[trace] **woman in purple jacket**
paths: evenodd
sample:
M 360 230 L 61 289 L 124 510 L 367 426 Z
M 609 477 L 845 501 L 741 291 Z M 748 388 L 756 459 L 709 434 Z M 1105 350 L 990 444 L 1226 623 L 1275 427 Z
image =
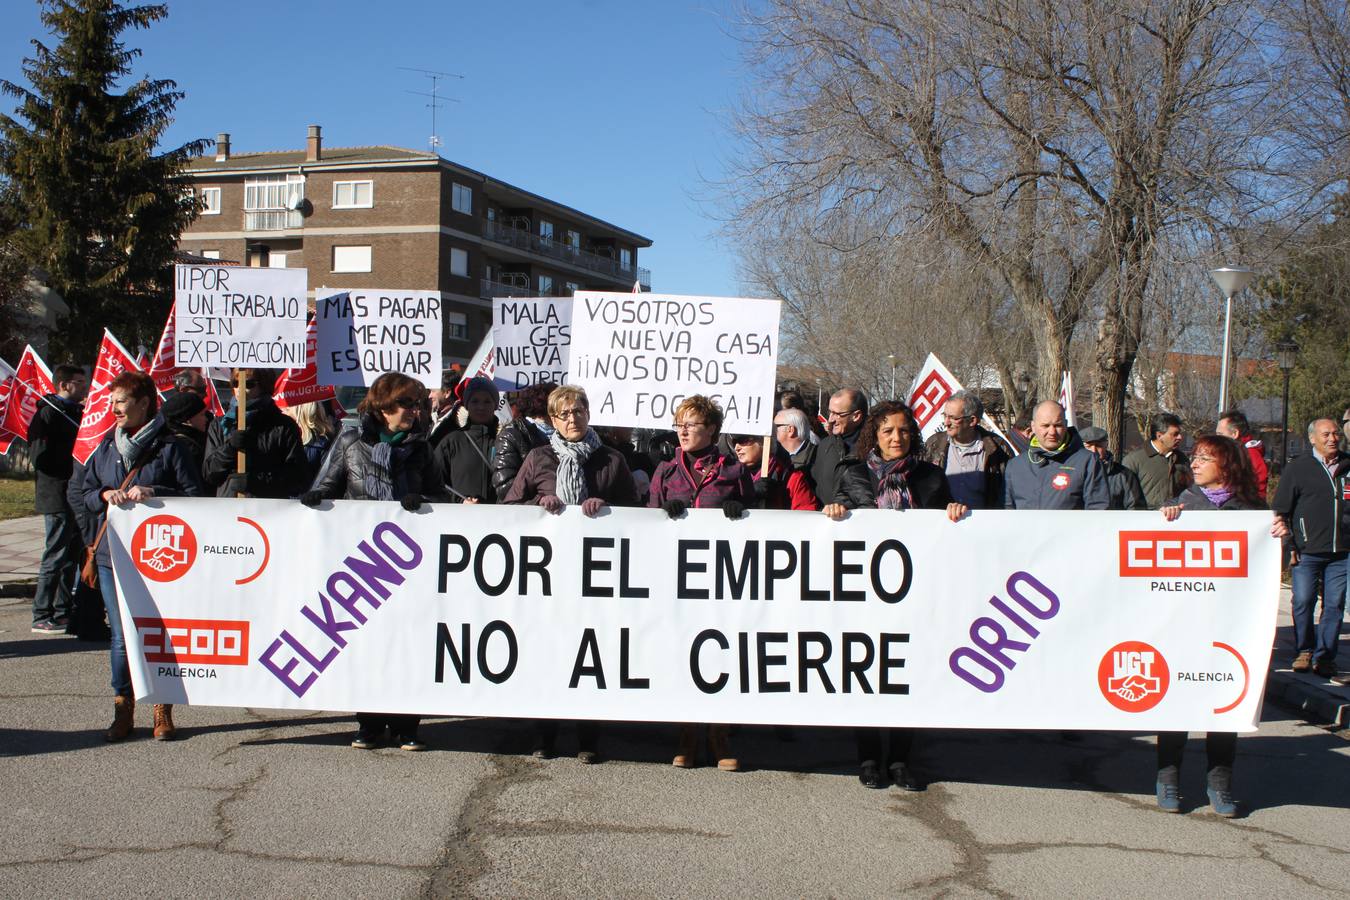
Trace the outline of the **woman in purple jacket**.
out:
M 674 427 L 679 443 L 675 458 L 661 464 L 653 475 L 648 507 L 664 509 L 671 518 L 678 518 L 689 508 L 721 508 L 728 519 L 739 519 L 754 500 L 754 490 L 750 472 L 734 458 L 720 453 L 716 444 L 723 421 L 722 410 L 706 396 L 696 395 L 684 399 L 674 411 Z M 680 731 L 679 747 L 672 765 L 682 768 L 696 767 L 705 725 L 683 724 Z M 729 751 L 727 724 L 706 725 L 707 742 L 722 771 L 739 771 L 739 762 Z

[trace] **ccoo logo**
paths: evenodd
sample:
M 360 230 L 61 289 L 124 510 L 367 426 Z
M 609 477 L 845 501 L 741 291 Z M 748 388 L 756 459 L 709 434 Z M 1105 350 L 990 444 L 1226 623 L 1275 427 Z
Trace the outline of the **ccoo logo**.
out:
M 178 579 L 189 570 L 197 557 L 198 545 L 194 532 L 184 520 L 172 515 L 155 515 L 144 521 L 134 534 L 131 547 L 132 560 L 137 569 L 145 578 L 159 582 L 168 582 Z
M 1170 683 L 1170 670 L 1162 654 L 1149 644 L 1128 640 L 1113 647 L 1101 659 L 1098 670 L 1099 687 L 1105 699 L 1118 709 L 1132 713 L 1143 712 L 1153 708 L 1164 698 Z
M 1248 536 L 1246 531 L 1121 531 L 1119 535 L 1119 573 L 1121 577 L 1246 577 L 1248 566 Z

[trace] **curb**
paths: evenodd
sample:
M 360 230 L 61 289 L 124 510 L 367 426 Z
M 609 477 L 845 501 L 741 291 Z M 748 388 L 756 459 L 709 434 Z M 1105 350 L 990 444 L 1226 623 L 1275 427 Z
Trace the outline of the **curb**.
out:
M 0 583 L 0 599 L 19 598 L 26 598 L 31 599 L 35 594 L 36 581 L 26 581 L 24 582 L 6 582 Z
M 1307 720 L 1341 729 L 1350 727 L 1350 699 L 1302 679 L 1292 673 L 1271 670 L 1268 677 L 1266 695 L 1268 699 L 1298 711 Z

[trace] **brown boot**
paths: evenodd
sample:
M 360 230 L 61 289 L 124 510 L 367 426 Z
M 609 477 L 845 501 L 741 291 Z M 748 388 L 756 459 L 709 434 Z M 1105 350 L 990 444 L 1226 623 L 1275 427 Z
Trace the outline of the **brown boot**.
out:
M 135 702 L 134 697 L 118 695 L 114 699 L 114 719 L 105 735 L 105 739 L 110 742 L 120 741 L 130 736 L 133 729 Z
M 682 724 L 680 728 L 678 749 L 672 763 L 675 767 L 684 768 L 692 768 L 697 766 L 698 748 L 698 741 L 700 726 L 692 724 Z
M 154 719 L 154 728 L 153 735 L 156 740 L 167 741 L 176 739 L 176 730 L 172 718 L 172 704 L 156 704 L 153 709 Z
M 1308 672 L 1312 667 L 1312 656 L 1311 652 L 1302 652 L 1297 654 L 1292 664 L 1292 670 L 1295 672 Z
M 712 754 L 717 760 L 718 770 L 732 772 L 740 771 L 739 762 L 730 751 L 728 738 L 729 726 L 725 725 L 709 725 L 709 741 Z

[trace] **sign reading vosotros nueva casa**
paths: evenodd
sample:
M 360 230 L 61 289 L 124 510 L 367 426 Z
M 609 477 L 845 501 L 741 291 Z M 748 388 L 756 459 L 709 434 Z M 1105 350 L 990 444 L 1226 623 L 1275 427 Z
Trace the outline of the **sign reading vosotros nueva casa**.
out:
M 685 397 L 697 394 L 710 396 L 724 412 L 723 432 L 769 435 L 772 427 L 781 303 L 771 300 L 578 291 L 574 296 L 568 382 L 587 388 L 593 424 L 670 429 L 674 411 Z
M 428 387 L 439 387 L 441 382 L 443 305 L 440 292 L 404 290 L 350 290 L 319 298 L 316 302 L 316 313 L 318 338 L 315 358 L 319 384 L 367 386 L 385 372 L 400 372 L 416 379 Z
M 178 367 L 219 366 L 280 369 L 304 367 L 306 358 L 307 270 L 195 265 L 175 266 L 175 360 Z
M 979 512 L 956 524 L 937 511 L 861 512 L 840 523 L 800 512 L 753 511 L 740 521 L 701 509 L 673 522 L 660 511 L 613 509 L 591 520 L 572 508 L 555 517 L 536 507 L 437 506 L 413 515 L 395 503 L 339 502 L 314 510 L 279 500 L 172 499 L 112 510 L 109 537 L 136 695 L 147 702 L 540 718 L 984 728 L 1246 731 L 1256 725 L 1277 610 L 1278 549 L 1267 513 L 1186 513 L 1172 525 L 1149 513 Z

